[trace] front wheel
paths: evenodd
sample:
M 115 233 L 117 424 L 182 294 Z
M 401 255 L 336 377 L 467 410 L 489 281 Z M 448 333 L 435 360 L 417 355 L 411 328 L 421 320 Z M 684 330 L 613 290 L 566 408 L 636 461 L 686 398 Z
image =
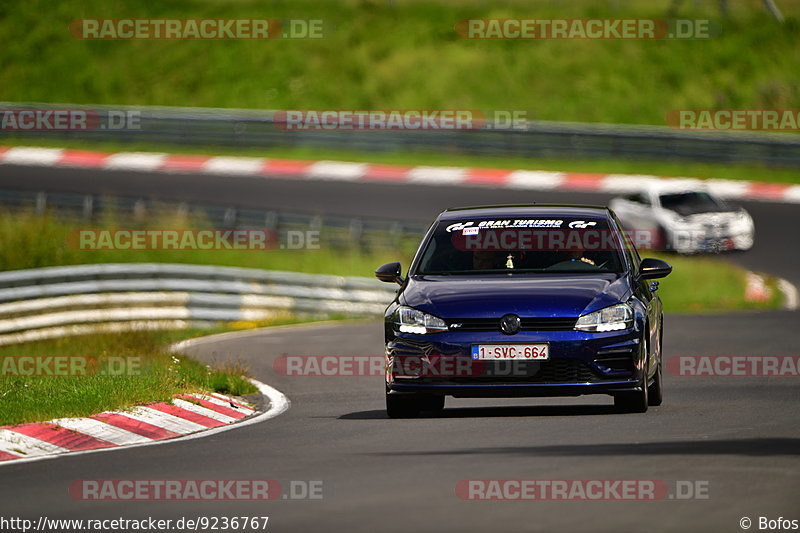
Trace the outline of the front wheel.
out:
M 648 387 L 648 405 L 653 406 L 660 406 L 663 400 L 662 381 L 662 373 L 661 364 L 659 364 L 654 380 L 653 384 Z
M 391 394 L 386 393 L 386 409 L 387 415 L 391 418 L 413 418 L 418 416 L 422 408 L 422 403 L 419 398 L 413 395 Z
M 422 410 L 427 411 L 438 412 L 443 410 L 445 405 L 445 395 L 431 395 L 426 397 L 422 401 Z
M 615 408 L 622 412 L 629 413 L 643 413 L 647 411 L 648 407 L 648 387 L 643 386 L 641 391 L 633 391 L 621 393 L 617 393 L 614 397 L 614 402 Z
M 387 415 L 391 418 L 413 418 L 419 416 L 421 411 L 425 411 L 438 412 L 443 410 L 445 405 L 445 396 L 441 395 L 399 394 L 390 394 L 386 393 L 386 405 Z
M 649 403 L 649 395 L 647 363 L 645 363 L 645 368 L 644 375 L 641 382 L 641 390 L 637 391 L 629 391 L 618 393 L 614 395 L 614 402 L 615 408 L 622 412 L 631 413 L 643 413 L 647 411 Z M 649 344 L 645 339 L 645 362 L 647 362 L 649 355 Z

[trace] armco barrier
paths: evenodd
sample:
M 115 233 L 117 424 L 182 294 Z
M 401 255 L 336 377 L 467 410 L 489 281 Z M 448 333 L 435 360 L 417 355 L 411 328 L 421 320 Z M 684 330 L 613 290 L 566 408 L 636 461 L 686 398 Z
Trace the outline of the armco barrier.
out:
M 534 121 L 529 121 L 511 128 L 498 126 L 479 130 L 413 131 L 408 130 L 362 131 L 331 130 L 327 131 L 288 130 L 276 120 L 276 111 L 266 110 L 165 107 L 80 106 L 69 104 L 0 102 L 0 109 L 17 111 L 35 109 L 53 110 L 82 109 L 97 114 L 103 122 L 109 112 L 134 112 L 138 118 L 137 127 L 117 130 L 105 128 L 65 131 L 0 131 L 0 142 L 3 137 L 98 140 L 120 142 L 203 146 L 274 147 L 369 151 L 412 151 L 480 154 L 494 156 L 647 159 L 760 163 L 772 166 L 800 167 L 800 136 L 781 133 L 686 131 L 660 126 Z
M 40 215 L 47 214 L 75 222 L 96 220 L 109 216 L 120 224 L 140 224 L 144 219 L 176 216 L 181 217 L 191 214 L 208 222 L 211 227 L 229 229 L 264 229 L 273 231 L 283 237 L 290 231 L 318 231 L 319 246 L 330 247 L 395 250 L 405 245 L 416 246 L 429 225 L 425 223 L 368 217 L 350 217 L 288 210 L 248 208 L 201 203 L 158 201 L 148 198 L 74 193 L 21 191 L 0 189 L 0 210 L 7 209 L 11 212 L 32 212 Z
M 325 317 L 333 315 L 358 316 L 379 316 L 397 292 L 395 288 L 370 278 L 331 276 L 230 267 L 150 263 L 132 263 L 67 266 L 0 272 L 0 345 L 95 331 L 116 331 L 135 328 L 179 328 L 194 324 L 234 321 L 255 321 L 267 319 L 280 312 L 285 312 Z

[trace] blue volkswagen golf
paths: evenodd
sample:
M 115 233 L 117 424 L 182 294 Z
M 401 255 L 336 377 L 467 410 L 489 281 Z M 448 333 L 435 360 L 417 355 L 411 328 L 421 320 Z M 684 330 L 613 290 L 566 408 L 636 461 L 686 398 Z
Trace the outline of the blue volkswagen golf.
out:
M 383 265 L 374 272 L 380 280 L 401 285 L 385 314 L 386 373 L 386 406 L 389 417 L 414 417 L 422 411 L 443 410 L 446 397 L 522 397 L 606 394 L 613 396 L 615 407 L 628 412 L 642 412 L 662 402 L 662 308 L 656 279 L 669 275 L 672 266 L 658 259 L 640 259 L 630 235 L 625 233 L 613 212 L 603 207 L 555 205 L 516 205 L 450 209 L 440 214 L 427 232 L 405 277 L 398 262 Z

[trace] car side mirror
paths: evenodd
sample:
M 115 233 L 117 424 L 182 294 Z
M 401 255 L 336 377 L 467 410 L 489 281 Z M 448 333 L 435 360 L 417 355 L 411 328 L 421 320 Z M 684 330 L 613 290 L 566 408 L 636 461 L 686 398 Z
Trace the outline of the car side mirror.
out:
M 375 270 L 375 275 L 380 281 L 387 282 L 394 282 L 403 285 L 404 280 L 401 274 L 401 263 L 397 262 L 392 262 L 383 265 Z
M 663 278 L 670 274 L 673 267 L 663 260 L 652 258 L 646 258 L 641 261 L 639 277 L 642 279 L 652 279 Z

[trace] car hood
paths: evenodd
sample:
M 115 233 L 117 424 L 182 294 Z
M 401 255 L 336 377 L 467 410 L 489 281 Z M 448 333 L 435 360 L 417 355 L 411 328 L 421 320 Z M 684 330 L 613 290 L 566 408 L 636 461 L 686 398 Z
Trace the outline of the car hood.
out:
M 685 205 L 687 206 L 678 206 L 669 210 L 683 217 L 710 215 L 733 216 L 738 215 L 740 209 L 730 208 L 723 208 L 708 206 Z
M 401 303 L 444 318 L 494 318 L 510 313 L 525 317 L 573 317 L 627 300 L 631 293 L 627 276 L 618 274 L 599 274 L 585 275 L 563 274 L 517 274 L 512 276 L 502 275 L 490 275 L 470 277 L 454 276 L 412 276 L 400 298 Z
M 710 223 L 729 222 L 736 219 L 741 215 L 742 211 L 706 211 L 706 212 L 691 214 L 686 217 L 689 221 L 699 223 Z

